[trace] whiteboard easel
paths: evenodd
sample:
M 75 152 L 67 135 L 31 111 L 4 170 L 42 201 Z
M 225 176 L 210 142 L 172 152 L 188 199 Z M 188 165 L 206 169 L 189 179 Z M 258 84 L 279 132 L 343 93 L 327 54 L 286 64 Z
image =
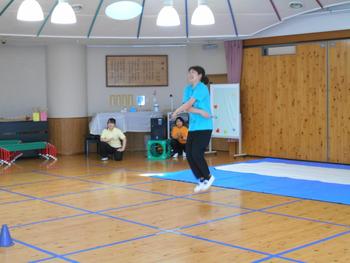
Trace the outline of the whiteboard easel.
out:
M 247 154 L 242 153 L 242 122 L 240 110 L 240 87 L 238 83 L 234 84 L 212 84 L 210 88 L 211 94 L 211 108 L 213 120 L 213 131 L 212 138 L 221 138 L 237 140 L 239 145 L 238 153 L 233 156 L 237 157 L 240 156 L 244 156 Z

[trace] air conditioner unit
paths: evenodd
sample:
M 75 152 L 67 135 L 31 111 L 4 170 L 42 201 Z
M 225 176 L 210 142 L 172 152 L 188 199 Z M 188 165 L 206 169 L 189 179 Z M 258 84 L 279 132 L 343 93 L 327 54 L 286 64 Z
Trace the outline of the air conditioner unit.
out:
M 281 55 L 291 55 L 296 54 L 296 46 L 294 45 L 290 45 L 286 46 L 282 46 L 268 47 L 264 47 L 262 48 L 262 52 L 263 56 Z

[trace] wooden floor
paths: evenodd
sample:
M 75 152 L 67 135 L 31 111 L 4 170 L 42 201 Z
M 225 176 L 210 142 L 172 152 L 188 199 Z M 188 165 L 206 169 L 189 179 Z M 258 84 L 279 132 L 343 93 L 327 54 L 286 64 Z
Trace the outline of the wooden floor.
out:
M 187 164 L 185 160 L 147 161 L 142 153 L 127 153 L 123 162 L 110 161 L 101 163 L 94 154 L 87 159 L 83 156 L 60 157 L 55 163 L 34 159 L 18 160 L 16 165 L 7 169 L 0 168 L 0 224 L 7 224 L 16 244 L 9 248 L 0 248 L 0 263 L 35 262 L 60 263 L 65 262 L 89 262 L 93 263 L 108 262 L 164 262 L 168 263 L 189 262 L 271 262 L 275 263 L 294 262 L 350 262 L 350 206 L 340 205 L 258 193 L 218 188 L 212 188 L 210 192 L 193 195 L 193 184 L 162 180 L 151 178 L 151 174 L 187 169 Z M 216 156 L 208 156 L 208 160 L 211 165 L 233 162 L 227 153 L 220 153 Z

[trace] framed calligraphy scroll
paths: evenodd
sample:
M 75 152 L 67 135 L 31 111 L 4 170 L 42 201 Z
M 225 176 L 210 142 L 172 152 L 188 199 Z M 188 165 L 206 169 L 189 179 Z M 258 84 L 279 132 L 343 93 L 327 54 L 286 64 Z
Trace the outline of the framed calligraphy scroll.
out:
M 134 87 L 157 86 L 168 86 L 168 55 L 108 55 L 106 58 L 106 87 Z

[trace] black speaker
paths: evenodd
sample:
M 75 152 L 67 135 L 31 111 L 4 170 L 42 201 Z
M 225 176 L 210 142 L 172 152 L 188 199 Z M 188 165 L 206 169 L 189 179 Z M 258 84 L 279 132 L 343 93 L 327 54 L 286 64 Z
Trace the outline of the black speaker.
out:
M 164 118 L 151 118 L 151 140 L 163 140 L 167 139 L 167 135 L 166 131 L 167 127 L 166 119 Z

